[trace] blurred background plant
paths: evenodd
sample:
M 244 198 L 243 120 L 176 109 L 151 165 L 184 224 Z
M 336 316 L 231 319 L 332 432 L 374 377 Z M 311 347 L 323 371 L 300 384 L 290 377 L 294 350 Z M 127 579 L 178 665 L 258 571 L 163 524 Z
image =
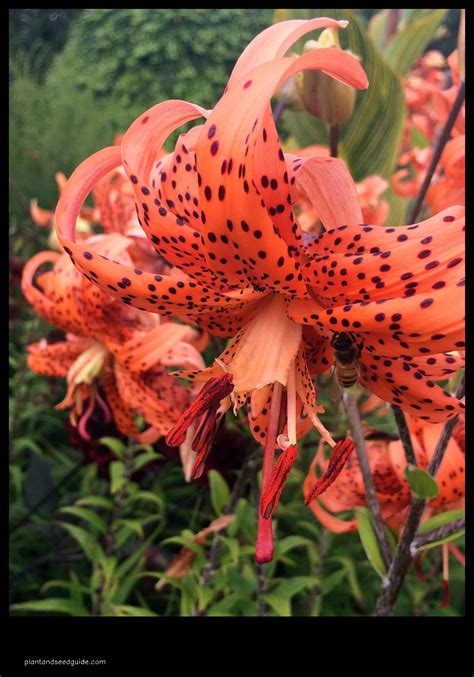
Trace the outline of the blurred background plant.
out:
M 68 427 L 66 414 L 52 408 L 64 395 L 63 385 L 27 370 L 24 346 L 54 331 L 32 312 L 18 290 L 23 261 L 47 246 L 47 231 L 32 223 L 28 206 L 34 197 L 43 208 L 54 209 L 57 199 L 54 172 L 70 173 L 91 152 L 111 143 L 146 108 L 167 98 L 184 98 L 210 108 L 222 92 L 235 60 L 249 41 L 274 20 L 274 9 L 121 9 L 10 9 L 10 362 L 10 563 L 10 598 L 12 613 L 27 615 L 38 612 L 78 615 L 366 615 L 373 611 L 381 579 L 365 555 L 358 532 L 336 535 L 327 531 L 304 505 L 300 489 L 316 450 L 317 438 L 311 435 L 304 439 L 303 451 L 275 514 L 278 535 L 274 561 L 263 569 L 254 563 L 257 497 L 255 448 L 245 426 L 227 420 L 213 453 L 213 467 L 200 483 L 185 483 L 177 454 L 162 445 L 134 445 L 98 418 L 93 442 L 85 443 Z M 358 181 L 376 172 L 390 180 L 400 147 L 405 112 L 401 78 L 423 52 L 438 48 L 446 58 L 456 47 L 459 10 L 400 10 L 397 34 L 391 33 L 388 10 L 332 10 L 309 10 L 277 10 L 275 18 L 326 16 L 351 19 L 352 32 L 341 36 L 342 47 L 355 50 L 377 74 L 393 83 L 394 107 L 382 116 L 384 91 L 374 91 L 377 120 L 386 119 L 390 146 L 385 154 L 360 153 L 366 130 L 360 127 L 365 111 L 359 109 L 341 131 L 341 153 Z M 440 547 L 424 551 L 424 580 L 411 569 L 394 611 L 399 615 L 463 615 L 464 569 L 455 557 L 450 570 L 451 601 L 441 609 L 442 560 Z M 320 120 L 300 121 L 307 114 L 288 107 L 281 119 L 282 136 L 293 147 L 328 142 L 328 131 Z M 386 411 L 367 408 L 364 424 L 392 435 L 396 430 L 392 416 Z M 333 407 L 322 390 L 329 428 L 342 435 L 349 425 L 344 414 Z M 399 221 L 409 203 L 388 190 L 392 219 Z M 224 515 L 234 516 L 223 530 L 198 535 Z M 180 551 L 181 577 L 163 575 Z M 462 534 L 454 541 L 463 548 Z M 417 47 L 407 55 L 406 44 Z M 244 461 L 244 472 L 236 472 Z

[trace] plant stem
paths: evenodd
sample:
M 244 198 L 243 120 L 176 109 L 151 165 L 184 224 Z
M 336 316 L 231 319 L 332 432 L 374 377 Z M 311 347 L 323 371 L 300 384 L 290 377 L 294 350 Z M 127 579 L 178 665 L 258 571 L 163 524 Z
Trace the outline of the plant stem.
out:
M 415 553 L 413 543 L 427 500 L 413 499 L 393 561 L 388 573 L 388 581 L 376 603 L 375 616 L 390 616 L 404 580 L 409 566 Z M 451 435 L 457 420 L 457 416 L 446 422 L 427 470 L 433 477 L 439 468 L 443 458 Z M 461 398 L 464 393 L 464 377 L 462 377 L 457 388 L 456 397 Z
M 330 126 L 329 130 L 330 140 L 330 156 L 336 158 L 338 157 L 338 151 L 339 129 L 339 125 L 335 124 L 335 125 Z
M 277 125 L 281 116 L 282 112 L 285 110 L 286 106 L 286 102 L 282 99 L 276 104 L 273 114 L 275 125 Z
M 465 516 L 426 533 L 416 536 L 413 542 L 413 549 L 418 549 L 423 546 L 436 541 L 447 537 L 455 533 L 464 529 L 465 525 Z
M 382 517 L 379 503 L 376 494 L 376 489 L 372 477 L 366 450 L 364 438 L 357 403 L 353 395 L 346 391 L 343 396 L 343 399 L 350 424 L 355 444 L 360 468 L 362 473 L 367 501 L 371 519 L 384 563 L 387 568 L 390 566 L 392 559 L 384 523 Z
M 402 443 L 407 464 L 415 466 L 417 465 L 413 446 L 410 433 L 408 427 L 404 413 L 399 407 L 392 405 L 392 409 L 399 433 L 400 439 Z
M 283 385 L 276 381 L 273 386 L 269 417 L 266 432 L 263 458 L 261 492 L 261 496 L 264 495 L 271 481 L 273 470 L 275 454 L 275 445 L 279 429 L 283 390 Z M 266 562 L 271 561 L 273 554 L 272 529 L 272 518 L 265 519 L 258 509 L 257 543 L 256 544 L 256 560 L 260 562 Z
M 318 558 L 318 560 L 314 568 L 314 576 L 322 580 L 324 571 L 324 562 L 329 545 L 329 531 L 324 527 L 322 527 L 318 545 L 316 547 Z M 308 616 L 319 616 L 319 612 L 321 604 L 322 596 L 318 586 L 312 587 L 308 595 L 308 603 L 307 607 L 308 611 Z
M 257 563 L 256 565 L 257 577 L 257 616 L 262 617 L 266 616 L 268 609 L 268 604 L 262 599 L 262 595 L 266 592 L 267 588 L 266 569 L 266 565 Z
M 424 200 L 439 161 L 445 146 L 449 139 L 450 134 L 458 115 L 464 101 L 465 93 L 465 86 L 463 81 L 460 85 L 458 93 L 448 118 L 442 131 L 436 143 L 432 157 L 415 203 L 407 223 L 412 225 L 417 218 L 419 212 Z

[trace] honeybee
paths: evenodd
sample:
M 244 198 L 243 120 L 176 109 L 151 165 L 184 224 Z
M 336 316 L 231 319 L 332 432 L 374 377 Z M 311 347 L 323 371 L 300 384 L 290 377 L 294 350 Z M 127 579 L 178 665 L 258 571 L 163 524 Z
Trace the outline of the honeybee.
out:
M 363 345 L 363 341 L 358 344 L 352 332 L 336 332 L 331 341 L 331 346 L 334 352 L 334 364 L 333 377 L 330 384 L 329 393 L 331 400 L 336 401 L 340 400 L 342 396 L 342 389 L 352 387 L 358 379 L 360 370 L 358 361 Z

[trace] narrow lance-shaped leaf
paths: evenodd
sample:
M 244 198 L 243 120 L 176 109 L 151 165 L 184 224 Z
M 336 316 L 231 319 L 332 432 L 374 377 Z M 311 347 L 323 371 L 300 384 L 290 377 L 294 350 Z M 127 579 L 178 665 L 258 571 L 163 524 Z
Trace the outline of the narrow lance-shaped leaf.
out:
M 371 521 L 370 514 L 367 508 L 361 507 L 356 509 L 357 522 L 359 534 L 362 544 L 369 560 L 373 567 L 382 578 L 386 577 L 387 572 L 380 550 L 376 535 Z
M 439 9 L 437 10 L 431 10 L 429 14 L 411 20 L 402 28 L 395 33 L 383 53 L 384 57 L 388 63 L 403 76 L 423 53 L 426 47 L 432 39 L 447 13 L 448 9 Z
M 216 470 L 210 470 L 208 474 L 210 486 L 211 502 L 215 512 L 218 516 L 222 514 L 222 511 L 229 499 L 230 493 L 228 485 L 222 476 Z

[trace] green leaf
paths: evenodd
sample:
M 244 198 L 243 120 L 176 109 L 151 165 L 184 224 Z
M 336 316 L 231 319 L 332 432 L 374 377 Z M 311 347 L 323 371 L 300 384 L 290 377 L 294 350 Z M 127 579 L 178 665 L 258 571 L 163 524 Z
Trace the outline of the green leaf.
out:
M 121 461 L 112 461 L 109 466 L 110 478 L 111 482 L 110 486 L 110 490 L 112 494 L 116 494 L 120 489 L 126 482 L 125 471 L 125 464 Z
M 421 525 L 418 531 L 419 534 L 423 534 L 433 530 L 441 527 L 449 523 L 459 519 L 465 515 L 464 509 L 459 509 L 455 510 L 450 510 L 436 515 L 425 522 Z
M 233 563 L 237 564 L 239 560 L 240 549 L 240 545 L 239 541 L 235 538 L 228 537 L 221 535 L 220 540 L 228 549 L 231 558 Z
M 116 570 L 116 576 L 119 578 L 123 578 L 133 569 L 141 567 L 140 562 L 143 557 L 146 550 L 156 537 L 160 530 L 160 528 L 156 528 L 150 535 L 135 551 L 122 562 L 118 566 Z
M 210 489 L 211 502 L 217 516 L 221 515 L 223 509 L 229 500 L 230 492 L 228 485 L 220 473 L 215 470 L 210 470 L 208 474 Z
M 368 26 L 368 33 L 376 48 L 382 51 L 385 43 L 386 28 L 387 24 L 388 10 L 385 9 L 379 12 L 370 19 Z
M 117 456 L 122 459 L 125 457 L 126 451 L 126 447 L 123 442 L 113 437 L 105 436 L 98 440 L 101 444 L 107 447 Z
M 346 571 L 347 580 L 352 593 L 354 597 L 359 603 L 363 603 L 364 599 L 363 593 L 358 579 L 356 566 L 350 557 L 338 556 L 327 558 L 327 561 L 336 561 L 340 563 Z
M 119 605 L 115 604 L 109 603 L 109 607 L 115 614 L 117 616 L 153 617 L 157 617 L 159 615 L 145 608 L 134 606 L 122 604 Z
M 386 576 L 387 572 L 379 547 L 376 535 L 373 527 L 368 509 L 364 507 L 356 508 L 356 513 L 359 535 L 366 554 L 373 567 L 382 578 Z
M 137 534 L 141 540 L 144 538 L 144 533 L 143 528 L 139 520 L 133 519 L 126 519 L 122 518 L 114 521 L 113 526 L 114 529 L 117 529 L 121 527 L 125 527 L 133 533 Z
M 96 540 L 94 536 L 81 527 L 63 522 L 59 522 L 59 525 L 68 531 L 71 535 L 79 544 L 89 560 L 93 561 L 100 555 L 102 550 L 99 544 Z
M 36 600 L 14 604 L 10 606 L 10 610 L 15 611 L 28 611 L 49 612 L 62 613 L 73 616 L 87 616 L 88 614 L 87 610 L 70 599 L 64 598 L 50 598 L 43 600 Z
M 461 509 L 459 510 L 451 510 L 437 515 L 423 523 L 419 529 L 418 533 L 423 534 L 453 522 L 464 516 L 465 511 Z M 457 539 L 464 534 L 465 528 L 464 527 L 445 537 L 419 547 L 418 550 L 426 550 Z
M 411 142 L 410 144 L 412 148 L 425 148 L 429 146 L 430 142 L 420 130 L 413 126 L 411 133 Z
M 158 459 L 163 458 L 163 456 L 152 451 L 146 451 L 146 452 L 139 454 L 133 459 L 132 466 L 132 472 L 136 472 L 149 463 L 153 461 Z
M 284 555 L 293 549 L 297 547 L 303 546 L 307 546 L 310 542 L 308 539 L 297 535 L 292 535 L 277 541 L 275 545 L 275 556 L 280 557 Z
M 86 496 L 79 499 L 75 502 L 75 505 L 84 506 L 89 506 L 103 508 L 109 510 L 113 508 L 113 502 L 109 499 L 105 497 L 92 495 L 90 496 Z
M 350 120 L 341 128 L 340 143 L 340 155 L 346 161 L 355 182 L 375 173 L 390 180 L 397 159 L 402 138 L 405 112 L 405 103 L 402 82 L 398 73 L 385 61 L 360 22 L 351 10 L 341 9 L 299 9 L 295 10 L 278 10 L 280 18 L 313 18 L 317 16 L 325 16 L 338 19 L 349 19 L 348 28 L 338 31 L 342 49 L 349 49 L 361 58 L 361 64 L 367 75 L 369 82 L 369 89 L 357 93 L 356 108 Z M 304 112 L 294 112 L 288 111 L 283 114 L 289 130 L 302 146 L 317 143 L 328 144 L 327 132 L 322 122 Z
M 346 568 L 341 568 L 336 571 L 324 577 L 321 581 L 319 587 L 321 595 L 325 595 L 332 591 L 340 582 L 347 574 Z
M 104 519 L 94 512 L 86 508 L 78 506 L 67 506 L 69 507 L 60 508 L 58 512 L 69 514 L 74 516 L 90 524 L 102 534 L 107 533 L 107 525 Z
M 231 615 L 230 613 L 240 601 L 241 597 L 238 593 L 232 592 L 222 599 L 211 606 L 207 610 L 207 616 L 218 616 L 227 614 Z
M 291 616 L 291 601 L 294 595 L 301 591 L 315 586 L 319 584 L 320 579 L 315 577 L 300 576 L 281 582 L 269 593 L 262 595 L 262 597 L 273 609 L 279 616 Z
M 409 464 L 404 470 L 404 474 L 410 486 L 411 492 L 414 497 L 418 499 L 430 499 L 436 497 L 439 492 L 439 488 L 434 478 L 426 471 Z
M 67 581 L 61 580 L 50 580 L 45 583 L 41 588 L 41 593 L 45 593 L 52 589 L 64 589 L 70 591 L 73 589 L 77 589 L 86 594 L 87 594 L 89 590 L 86 586 L 78 585 L 74 582 Z
M 384 56 L 387 62 L 403 76 L 423 52 L 432 39 L 436 31 L 440 26 L 449 9 L 432 10 L 424 16 L 414 18 L 412 15 L 405 25 L 398 29 L 391 39 L 384 52 Z
M 143 490 L 138 490 L 130 496 L 124 501 L 124 505 L 127 507 L 132 503 L 136 501 L 141 501 L 151 503 L 157 506 L 161 513 L 164 509 L 163 499 L 152 492 Z

